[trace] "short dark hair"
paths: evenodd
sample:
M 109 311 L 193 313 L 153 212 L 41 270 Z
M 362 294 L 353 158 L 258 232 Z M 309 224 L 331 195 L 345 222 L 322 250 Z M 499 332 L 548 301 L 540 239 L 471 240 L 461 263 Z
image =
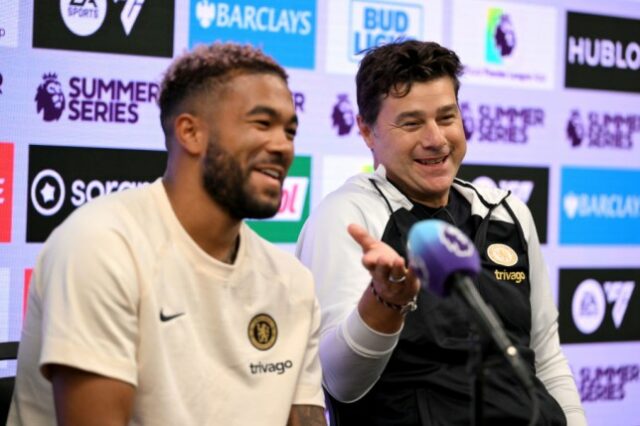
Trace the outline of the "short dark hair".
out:
M 457 98 L 460 85 L 458 78 L 463 72 L 463 67 L 456 53 L 434 42 L 429 42 L 413 40 L 408 40 L 390 43 L 367 50 L 360 64 L 356 77 L 357 99 L 360 114 L 365 123 L 371 126 L 375 123 L 381 107 L 382 100 L 393 91 L 393 96 L 405 97 L 409 92 L 413 83 L 429 81 L 444 76 L 450 77 L 453 81 L 456 98 Z
M 181 105 L 185 107 L 184 101 L 200 95 L 204 92 L 213 90 L 227 82 L 233 77 L 242 74 L 273 74 L 280 77 L 287 83 L 288 77 L 286 72 L 275 60 L 258 49 L 249 45 L 216 42 L 210 45 L 200 45 L 179 57 L 172 63 L 166 72 L 161 83 L 158 102 L 160 110 L 160 119 L 166 137 L 170 134 L 172 130 L 168 119 L 179 111 Z

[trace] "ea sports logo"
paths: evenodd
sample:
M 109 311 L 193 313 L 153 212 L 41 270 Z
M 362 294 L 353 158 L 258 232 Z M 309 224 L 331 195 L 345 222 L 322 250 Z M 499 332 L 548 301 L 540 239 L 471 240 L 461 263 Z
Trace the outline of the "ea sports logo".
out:
M 65 185 L 63 179 L 55 170 L 50 169 L 46 169 L 39 172 L 34 179 L 31 185 L 30 192 L 30 198 L 33 205 L 37 212 L 44 216 L 51 216 L 57 213 L 61 208 L 65 198 Z
M 606 304 L 605 294 L 600 284 L 595 279 L 586 279 L 575 290 L 572 301 L 572 315 L 576 328 L 584 334 L 590 334 L 596 331 L 600 326 L 605 316 Z
M 79 36 L 89 36 L 95 33 L 102 25 L 106 16 L 107 8 L 106 0 L 60 0 L 60 9 L 61 15 L 65 24 L 70 31 Z

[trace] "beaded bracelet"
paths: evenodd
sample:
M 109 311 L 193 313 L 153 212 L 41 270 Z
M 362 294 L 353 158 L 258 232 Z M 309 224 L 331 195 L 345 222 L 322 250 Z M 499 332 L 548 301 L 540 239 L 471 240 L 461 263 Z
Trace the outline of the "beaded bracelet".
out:
M 373 282 L 370 282 L 370 288 L 372 293 L 378 302 L 389 308 L 399 311 L 403 315 L 409 312 L 414 312 L 417 308 L 417 296 L 414 296 L 414 298 L 406 304 L 402 305 L 391 303 L 383 299 L 376 290 L 374 286 Z

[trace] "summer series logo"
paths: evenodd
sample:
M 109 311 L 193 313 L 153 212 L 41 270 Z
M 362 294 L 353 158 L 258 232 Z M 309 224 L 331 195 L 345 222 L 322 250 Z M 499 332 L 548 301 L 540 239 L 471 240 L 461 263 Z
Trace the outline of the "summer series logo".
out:
M 173 52 L 174 0 L 153 1 L 148 0 L 53 0 L 51 1 L 34 1 L 33 47 L 97 52 L 131 54 L 148 56 L 171 57 Z
M 138 122 L 143 109 L 150 108 L 156 108 L 155 104 L 159 93 L 159 86 L 156 82 L 113 79 L 89 76 L 73 76 L 66 80 L 60 77 L 54 72 L 48 72 L 43 75 L 35 94 L 36 111 L 46 123 L 63 119 L 75 121 L 134 124 Z

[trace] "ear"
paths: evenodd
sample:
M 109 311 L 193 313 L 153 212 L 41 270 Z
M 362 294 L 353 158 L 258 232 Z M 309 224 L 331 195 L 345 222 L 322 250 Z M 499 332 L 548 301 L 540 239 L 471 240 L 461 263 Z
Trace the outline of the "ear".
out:
M 174 120 L 174 134 L 177 144 L 188 153 L 194 155 L 199 155 L 206 150 L 208 139 L 208 131 L 202 120 L 197 116 L 187 113 L 180 113 Z
M 373 150 L 374 140 L 374 132 L 372 127 L 365 123 L 364 119 L 361 115 L 357 115 L 357 122 L 360 133 L 364 139 L 369 149 Z

